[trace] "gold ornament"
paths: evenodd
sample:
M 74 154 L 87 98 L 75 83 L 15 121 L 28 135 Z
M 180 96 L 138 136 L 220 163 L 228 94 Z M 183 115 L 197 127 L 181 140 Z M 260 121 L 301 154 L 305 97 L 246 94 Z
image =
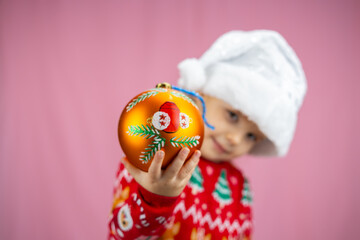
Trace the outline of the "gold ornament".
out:
M 125 107 L 120 117 L 118 128 L 118 134 L 120 145 L 128 160 L 135 166 L 144 171 L 148 171 L 151 162 L 155 154 L 159 150 L 164 150 L 165 156 L 162 166 L 164 168 L 171 162 L 182 148 L 186 147 L 190 149 L 189 158 L 195 150 L 200 149 L 203 140 L 204 130 L 204 122 L 197 106 L 190 97 L 179 91 L 172 89 L 170 84 L 163 83 L 157 85 L 157 87 L 141 93 L 132 99 Z

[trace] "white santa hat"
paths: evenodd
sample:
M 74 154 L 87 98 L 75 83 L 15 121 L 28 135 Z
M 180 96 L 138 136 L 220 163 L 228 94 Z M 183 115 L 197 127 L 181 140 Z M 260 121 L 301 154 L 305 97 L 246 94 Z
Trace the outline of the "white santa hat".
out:
M 254 147 L 251 153 L 255 155 L 272 156 L 283 156 L 287 153 L 295 131 L 298 111 L 302 104 L 307 88 L 306 79 L 300 61 L 293 50 L 279 33 L 268 30 L 256 30 L 254 31 L 232 31 L 223 35 L 199 58 L 186 59 L 179 64 L 180 76 L 178 83 L 180 87 L 195 91 L 200 91 L 208 95 L 216 97 L 225 101 L 248 116 L 250 120 L 256 123 L 262 132 L 266 135 L 267 139 Z

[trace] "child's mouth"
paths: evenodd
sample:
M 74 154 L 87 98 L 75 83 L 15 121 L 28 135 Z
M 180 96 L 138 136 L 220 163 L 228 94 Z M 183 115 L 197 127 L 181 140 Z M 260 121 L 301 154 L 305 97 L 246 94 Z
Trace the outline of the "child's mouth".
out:
M 215 147 L 218 152 L 222 153 L 226 153 L 230 152 L 226 150 L 214 137 L 212 139 Z

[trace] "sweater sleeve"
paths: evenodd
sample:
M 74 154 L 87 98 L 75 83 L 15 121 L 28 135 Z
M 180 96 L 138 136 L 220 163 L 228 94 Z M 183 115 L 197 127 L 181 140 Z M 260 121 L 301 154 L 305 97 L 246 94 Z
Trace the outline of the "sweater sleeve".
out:
M 123 164 L 120 164 L 115 183 L 114 190 L 114 200 L 112 209 L 109 220 L 109 239 L 113 240 L 128 239 L 157 239 L 165 230 L 165 225 L 169 220 L 173 214 L 174 207 L 178 198 L 161 196 L 148 191 L 139 185 L 125 169 Z

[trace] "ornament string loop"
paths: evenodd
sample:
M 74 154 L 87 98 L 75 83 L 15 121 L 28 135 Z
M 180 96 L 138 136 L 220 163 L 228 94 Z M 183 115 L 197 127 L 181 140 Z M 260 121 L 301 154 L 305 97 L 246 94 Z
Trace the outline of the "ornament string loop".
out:
M 197 98 L 201 101 L 202 105 L 202 117 L 206 126 L 213 130 L 215 129 L 215 127 L 209 124 L 206 119 L 205 114 L 206 116 L 206 106 L 203 98 L 196 92 L 191 91 L 183 89 L 179 87 L 173 86 L 171 86 L 172 89 L 188 94 Z

